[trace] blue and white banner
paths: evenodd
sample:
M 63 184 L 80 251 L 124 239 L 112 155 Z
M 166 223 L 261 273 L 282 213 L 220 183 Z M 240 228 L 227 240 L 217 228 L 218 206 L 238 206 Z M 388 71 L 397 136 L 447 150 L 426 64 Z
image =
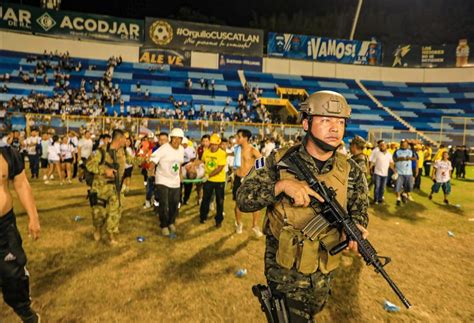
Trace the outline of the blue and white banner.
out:
M 382 48 L 381 44 L 374 40 L 370 41 L 335 39 L 313 36 L 270 32 L 268 35 L 267 52 L 269 56 L 318 61 L 321 62 L 329 62 L 364 65 L 379 65 L 381 62 L 382 52 Z
M 242 56 L 238 55 L 219 54 L 219 69 L 239 70 L 245 70 L 261 72 L 263 69 L 263 61 L 261 57 Z

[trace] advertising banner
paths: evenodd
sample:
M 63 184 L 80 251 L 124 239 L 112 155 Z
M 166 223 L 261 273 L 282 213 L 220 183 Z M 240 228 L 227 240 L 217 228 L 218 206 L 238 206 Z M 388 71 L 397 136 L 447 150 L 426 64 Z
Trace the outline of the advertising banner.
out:
M 191 66 L 191 52 L 187 51 L 172 50 L 141 47 L 139 51 L 139 63 L 158 64 L 164 64 L 182 66 Z
M 219 69 L 240 70 L 247 70 L 261 72 L 263 69 L 263 60 L 261 57 L 239 56 L 237 55 L 219 54 Z
M 225 53 L 252 56 L 262 56 L 264 39 L 262 30 L 215 25 L 188 22 L 157 18 L 149 18 L 147 17 L 145 21 L 145 46 L 150 47 L 169 48 L 195 51 Z
M 381 61 L 382 49 L 382 45 L 374 40 L 370 41 L 335 39 L 321 37 L 271 32 L 268 35 L 267 54 L 270 56 L 287 58 L 292 59 L 300 59 L 316 61 L 365 65 L 379 65 Z
M 418 67 L 426 68 L 447 67 L 459 67 L 468 66 L 469 54 L 469 48 L 466 41 L 465 43 L 463 39 L 458 46 L 450 45 L 416 45 L 406 44 L 387 46 L 384 47 L 384 52 L 383 65 L 391 67 L 409 67 L 413 68 Z
M 141 43 L 143 38 L 143 22 L 139 20 L 120 18 L 107 16 L 65 11 L 51 11 L 34 7 L 9 4 L 0 4 L 0 28 L 3 29 L 55 36 L 106 41 L 122 42 Z

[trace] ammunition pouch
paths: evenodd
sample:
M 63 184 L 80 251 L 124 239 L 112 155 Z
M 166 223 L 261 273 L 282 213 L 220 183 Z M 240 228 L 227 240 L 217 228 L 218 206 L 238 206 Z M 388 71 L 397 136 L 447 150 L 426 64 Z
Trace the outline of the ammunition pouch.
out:
M 330 228 L 327 232 L 320 234 L 316 240 L 312 241 L 308 239 L 298 230 L 291 226 L 284 226 L 279 237 L 279 246 L 276 255 L 276 262 L 281 266 L 289 270 L 294 268 L 299 272 L 306 275 L 314 274 L 319 269 L 323 274 L 327 274 L 338 267 L 340 263 L 341 257 L 340 253 L 333 256 L 329 255 L 329 250 L 339 243 L 340 236 L 339 231 L 335 228 Z

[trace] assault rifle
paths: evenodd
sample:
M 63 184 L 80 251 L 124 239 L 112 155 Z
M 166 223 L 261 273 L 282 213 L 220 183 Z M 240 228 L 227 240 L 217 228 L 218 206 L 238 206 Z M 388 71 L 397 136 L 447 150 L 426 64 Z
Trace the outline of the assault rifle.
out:
M 121 201 L 120 197 L 123 180 L 122 183 L 119 178 L 119 165 L 117 159 L 116 150 L 110 149 L 109 152 L 113 160 L 113 163 L 111 163 L 105 162 L 106 166 L 115 170 L 114 175 L 114 184 L 117 192 L 117 196 L 119 204 L 120 207 L 121 205 Z
M 357 228 L 356 224 L 336 199 L 336 194 L 335 190 L 326 186 L 324 182 L 318 181 L 307 166 L 301 160 L 296 151 L 290 154 L 283 161 L 289 168 L 288 170 L 296 175 L 298 179 L 306 181 L 311 189 L 317 193 L 324 199 L 324 203 L 319 202 L 316 198 L 310 196 L 311 200 L 310 205 L 314 210 L 318 212 L 307 224 L 301 231 L 307 238 L 313 241 L 326 227 L 337 227 L 346 233 L 347 239 L 334 247 L 329 252 L 332 256 L 345 249 L 351 240 L 357 242 L 358 250 L 366 263 L 367 266 L 373 266 L 376 273 L 380 273 L 407 309 L 411 307 L 410 303 L 389 276 L 383 267 L 391 261 L 390 257 L 377 256 L 377 252 L 368 240 L 363 238 L 361 231 Z

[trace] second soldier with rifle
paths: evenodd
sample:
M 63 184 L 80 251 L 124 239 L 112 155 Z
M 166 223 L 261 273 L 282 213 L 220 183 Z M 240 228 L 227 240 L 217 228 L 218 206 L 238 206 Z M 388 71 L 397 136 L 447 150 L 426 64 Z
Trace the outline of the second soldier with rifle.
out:
M 95 229 L 94 234 L 94 240 L 101 241 L 103 229 L 106 231 L 111 245 L 117 244 L 116 236 L 119 232 L 119 225 L 121 217 L 121 189 L 125 166 L 126 158 L 124 149 L 126 138 L 122 130 L 114 129 L 112 136 L 112 143 L 95 151 L 93 156 L 88 160 L 86 166 L 88 171 L 94 175 L 93 180 L 89 194 L 89 199 L 92 210 L 93 224 Z

